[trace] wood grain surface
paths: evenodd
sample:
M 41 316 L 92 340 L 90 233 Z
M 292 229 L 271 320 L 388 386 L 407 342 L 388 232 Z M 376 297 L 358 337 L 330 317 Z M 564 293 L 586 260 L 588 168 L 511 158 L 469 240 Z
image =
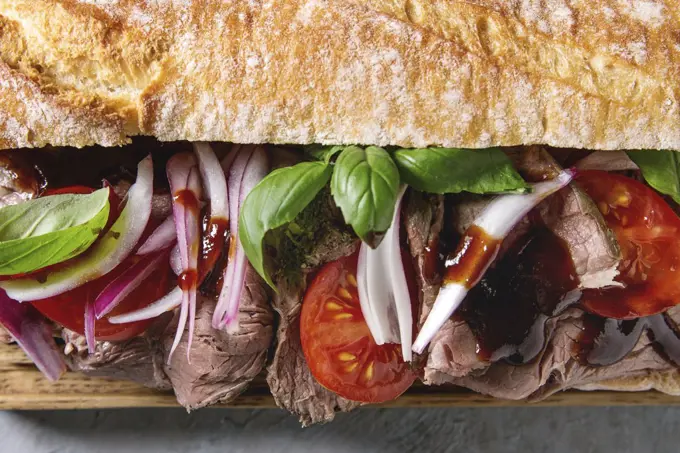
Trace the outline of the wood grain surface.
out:
M 0 409 L 18 409 L 22 410 L 144 407 L 170 407 L 177 406 L 174 395 L 147 389 L 131 382 L 89 377 L 73 372 L 66 373 L 57 383 L 47 382 L 17 346 L 0 344 Z M 488 397 L 455 387 L 431 387 L 416 385 L 401 397 L 386 405 L 393 407 L 438 407 L 461 406 L 489 407 L 526 405 L 537 406 L 594 406 L 617 405 L 680 405 L 680 397 L 673 397 L 655 391 L 637 392 L 621 392 L 599 391 L 592 392 L 570 391 L 559 393 L 539 403 L 530 403 L 502 400 Z M 257 379 L 250 389 L 229 406 L 235 407 L 276 407 L 264 379 Z

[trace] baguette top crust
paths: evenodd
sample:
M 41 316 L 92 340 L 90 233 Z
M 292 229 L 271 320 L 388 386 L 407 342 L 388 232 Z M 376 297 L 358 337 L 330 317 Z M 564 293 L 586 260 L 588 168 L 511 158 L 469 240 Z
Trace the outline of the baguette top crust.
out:
M 152 135 L 161 140 L 224 141 L 240 143 L 365 144 L 422 147 L 433 145 L 473 148 L 535 144 L 592 149 L 680 149 L 680 3 L 672 0 L 78 0 L 0 0 L 0 148 L 54 146 L 122 145 L 135 135 Z

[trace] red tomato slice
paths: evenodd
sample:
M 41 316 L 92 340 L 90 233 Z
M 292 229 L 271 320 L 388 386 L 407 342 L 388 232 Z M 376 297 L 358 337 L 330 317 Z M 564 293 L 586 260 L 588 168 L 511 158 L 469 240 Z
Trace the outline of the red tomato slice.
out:
M 93 302 L 107 284 L 140 259 L 134 255 L 126 259 L 113 271 L 98 279 L 68 292 L 46 299 L 33 302 L 34 306 L 44 315 L 53 321 L 80 334 L 84 334 L 84 317 L 85 307 L 88 302 Z M 153 273 L 136 289 L 122 301 L 108 316 L 113 316 L 141 308 L 160 298 L 169 291 L 169 266 L 162 266 Z M 95 335 L 97 340 L 116 341 L 130 339 L 144 332 L 154 319 L 125 324 L 112 324 L 105 318 L 95 322 Z
M 124 260 L 118 267 L 108 274 L 71 291 L 46 299 L 33 302 L 34 306 L 44 315 L 53 321 L 80 334 L 84 334 L 84 317 L 85 307 L 88 302 L 93 302 L 103 289 L 126 269 L 140 259 L 133 255 Z M 141 308 L 165 295 L 169 289 L 170 264 L 161 267 L 153 273 L 135 290 L 118 305 L 108 316 L 113 316 Z M 132 338 L 144 332 L 154 319 L 125 324 L 110 324 L 106 318 L 95 322 L 95 335 L 97 340 L 120 341 Z M 71 186 L 47 191 L 44 196 L 69 193 L 86 194 L 92 193 L 95 189 L 84 186 Z M 107 227 L 117 218 L 120 200 L 111 190 L 111 211 Z M 159 220 L 150 220 L 144 233 L 143 238 L 147 237 L 159 224 Z M 64 262 L 53 267 L 68 266 L 68 262 Z M 36 272 L 40 273 L 49 272 L 50 267 Z
M 602 171 L 586 171 L 579 174 L 577 182 L 597 204 L 607 223 L 616 236 L 621 249 L 622 259 L 618 269 L 620 274 L 615 279 L 625 287 L 584 291 L 582 305 L 589 311 L 602 316 L 620 319 L 629 319 L 656 314 L 680 303 L 680 219 L 662 197 L 642 183 L 627 177 Z
M 41 196 L 46 196 L 64 194 L 88 194 L 92 193 L 96 190 L 90 187 L 79 185 L 71 186 L 60 188 L 53 189 L 49 189 Z
M 341 396 L 351 400 L 374 403 L 392 400 L 409 388 L 416 377 L 409 365 L 402 360 L 401 346 L 393 344 L 379 346 L 375 344 L 361 311 L 356 284 L 357 254 L 325 265 L 315 277 L 304 297 L 301 315 L 301 340 L 303 352 L 312 373 L 320 384 Z M 409 286 L 413 290 L 413 277 Z

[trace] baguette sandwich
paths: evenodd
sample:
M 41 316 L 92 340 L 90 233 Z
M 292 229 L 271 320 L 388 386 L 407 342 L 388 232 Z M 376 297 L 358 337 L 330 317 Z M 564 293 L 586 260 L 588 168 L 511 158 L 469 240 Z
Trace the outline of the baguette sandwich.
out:
M 680 158 L 680 5 L 668 0 L 587 2 L 496 0 L 311 0 L 291 1 L 0 0 L 0 323 L 49 379 L 57 379 L 68 368 L 88 374 L 130 379 L 160 390 L 172 390 L 188 410 L 234 399 L 263 369 L 277 404 L 297 415 L 304 425 L 331 420 L 337 412 L 396 398 L 418 379 L 429 385 L 454 384 L 500 398 L 538 400 L 567 388 L 659 391 L 680 395 Z

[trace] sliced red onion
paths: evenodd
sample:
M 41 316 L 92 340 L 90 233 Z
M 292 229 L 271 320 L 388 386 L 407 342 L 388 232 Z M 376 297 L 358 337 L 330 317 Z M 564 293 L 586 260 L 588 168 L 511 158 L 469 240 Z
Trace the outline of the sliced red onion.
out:
M 210 202 L 210 217 L 227 219 L 229 214 L 228 209 L 228 196 L 226 178 L 221 166 L 211 147 L 206 143 L 194 143 L 194 150 L 197 157 L 203 184 Z
M 177 286 L 172 291 L 162 298 L 146 307 L 121 315 L 109 318 L 109 323 L 120 324 L 154 318 L 181 305 L 182 301 L 182 290 Z M 224 179 L 224 172 L 228 172 L 236 156 L 239 145 L 235 145 L 232 150 L 219 164 L 216 158 L 212 159 L 210 155 L 213 151 L 199 146 L 197 153 L 199 163 L 206 174 L 213 168 L 220 168 Z M 212 187 L 206 183 L 206 189 L 211 199 L 211 213 L 215 207 L 217 212 L 226 211 L 219 207 L 223 204 L 218 200 L 222 197 L 225 201 L 224 205 L 228 205 L 228 194 L 226 190 L 226 179 L 224 195 L 217 194 L 213 196 L 211 192 L 216 192 L 215 183 Z M 179 244 L 176 244 L 172 249 L 169 257 L 170 265 L 176 275 L 182 275 L 183 268 Z M 174 225 L 174 216 L 170 216 L 172 234 L 176 239 L 176 229 Z M 203 175 L 204 182 L 211 177 L 207 175 Z M 218 198 L 217 204 L 213 204 L 213 198 Z M 212 178 L 219 180 L 219 176 L 213 175 Z
M 172 214 L 170 215 L 159 225 L 139 248 L 136 253 L 138 255 L 144 255 L 156 252 L 170 247 L 177 239 L 177 233 Z
M 96 321 L 95 318 L 94 304 L 91 300 L 87 300 L 85 304 L 84 317 L 84 333 L 89 354 L 94 354 L 96 349 L 95 328 Z
M 237 234 L 238 228 L 238 214 L 240 206 L 238 202 L 239 198 L 241 184 L 245 170 L 254 150 L 253 146 L 243 146 L 237 145 L 233 151 L 223 160 L 223 167 L 231 160 L 227 180 L 229 197 L 232 201 L 229 207 L 230 240 L 228 254 L 228 263 L 224 273 L 223 285 L 213 316 L 212 327 L 219 330 L 225 324 L 224 320 L 228 307 L 229 294 L 230 288 L 234 278 L 234 273 L 236 268 L 235 264 L 238 246 Z
M 357 273 L 357 279 L 360 305 L 369 328 L 376 344 L 394 343 L 408 346 L 402 349 L 403 360 L 409 363 L 412 359 L 411 345 L 413 322 L 410 295 L 401 255 L 400 232 L 400 226 L 401 204 L 406 187 L 404 185 L 399 194 L 391 225 L 383 240 L 376 249 L 372 249 L 364 243 L 361 244 Z
M 239 156 L 240 149 L 244 146 L 236 144 L 231 147 L 231 150 L 223 158 L 220 163 L 220 164 L 225 175 L 225 179 L 228 180 L 228 176 L 235 159 L 238 154 Z
M 499 196 L 492 200 L 476 220 L 473 225 L 483 230 L 488 235 L 498 240 L 503 240 L 520 220 L 527 215 L 529 211 L 547 197 L 564 187 L 573 179 L 574 173 L 570 170 L 564 170 L 555 179 L 534 184 L 532 192 L 528 194 L 512 194 Z M 413 345 L 412 350 L 421 354 L 442 326 L 451 316 L 463 300 L 468 292 L 477 282 L 465 284 L 457 282 L 444 283 L 430 312 Z M 481 277 L 496 256 L 492 255 L 487 262 L 479 262 L 474 270 L 475 275 Z M 453 260 L 454 266 L 461 260 Z M 464 248 L 460 253 L 466 253 Z
M 180 276 L 183 271 L 182 266 L 179 247 L 180 246 L 176 245 L 172 248 L 169 259 L 170 266 L 176 276 Z
M 142 235 L 150 216 L 153 191 L 153 168 L 150 156 L 141 161 L 138 166 L 137 181 L 131 187 L 127 195 L 126 205 L 113 225 L 85 254 L 74 260 L 73 265 L 51 272 L 39 280 L 31 277 L 0 282 L 0 288 L 4 288 L 10 298 L 19 301 L 30 301 L 48 298 L 69 291 L 106 274 L 116 267 L 134 250 Z
M 238 217 L 240 208 L 247 195 L 267 174 L 269 164 L 265 150 L 260 146 L 251 151 L 248 147 L 236 158 L 230 172 L 229 185 L 230 198 L 232 202 L 230 206 L 230 218 L 231 238 L 228 262 L 223 285 L 216 307 L 213 318 L 213 327 L 222 329 L 226 328 L 228 333 L 236 333 L 239 328 L 239 319 L 238 315 L 241 297 L 244 286 L 247 267 L 247 259 L 238 237 Z M 250 153 L 250 157 L 246 162 L 242 155 Z
M 182 301 L 179 322 L 169 357 L 173 354 L 181 339 L 186 326 L 187 318 L 189 318 L 189 331 L 187 353 L 187 360 L 190 361 L 190 352 L 193 339 L 193 328 L 195 316 L 188 316 L 195 311 L 197 284 L 197 270 L 200 241 L 200 222 L 198 205 L 200 197 L 201 185 L 195 158 L 193 154 L 183 153 L 172 156 L 167 165 L 167 172 L 173 199 L 173 215 L 177 231 L 178 242 L 183 272 L 180 278 L 186 286 L 182 288 Z
M 10 334 L 48 380 L 55 381 L 66 371 L 66 365 L 60 352 L 52 336 L 53 328 L 31 304 L 21 304 L 7 296 L 5 292 L 0 289 L 0 323 Z
M 203 245 L 203 258 L 200 262 L 199 275 L 201 280 L 212 271 L 218 259 L 223 253 L 226 242 L 229 214 L 229 200 L 225 172 L 210 146 L 205 143 L 196 143 L 194 147 L 198 161 L 203 183 L 210 202 L 210 209 Z M 225 165 L 230 165 L 229 161 L 226 159 Z
M 639 168 L 632 160 L 625 151 L 597 151 L 590 154 L 577 162 L 575 166 L 579 170 L 592 170 L 615 171 L 639 170 Z
M 94 303 L 94 313 L 96 319 L 100 319 L 109 313 L 123 300 L 128 296 L 157 269 L 168 259 L 168 253 L 158 252 L 154 254 L 146 255 L 137 262 L 124 271 L 123 273 L 108 284 L 97 297 Z
M 155 318 L 180 306 L 183 292 L 179 287 L 176 287 L 160 299 L 140 309 L 127 313 L 107 318 L 108 321 L 113 324 L 122 324 Z

